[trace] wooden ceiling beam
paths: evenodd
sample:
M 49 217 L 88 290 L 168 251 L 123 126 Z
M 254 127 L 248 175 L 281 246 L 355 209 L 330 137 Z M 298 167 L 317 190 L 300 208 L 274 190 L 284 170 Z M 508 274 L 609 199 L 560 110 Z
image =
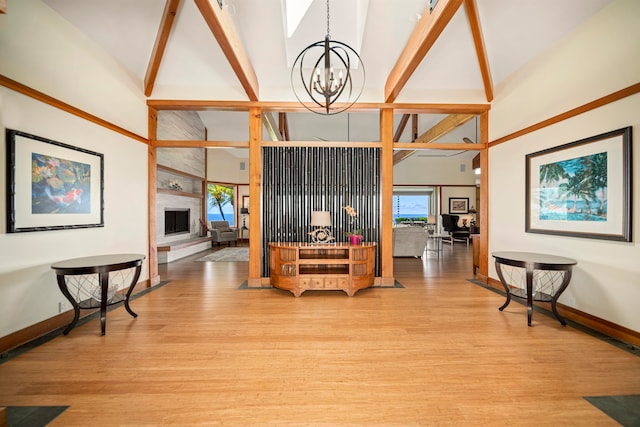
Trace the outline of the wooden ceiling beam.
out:
M 227 13 L 218 7 L 217 3 L 210 0 L 194 0 L 202 15 L 213 34 L 239 80 L 247 95 L 250 101 L 258 101 L 258 81 L 253 67 L 230 18 Z
M 467 114 L 451 114 L 446 117 L 413 141 L 413 143 L 417 143 L 421 144 L 430 143 L 447 134 L 459 126 L 469 121 L 475 117 L 475 115 Z M 399 150 L 394 155 L 394 165 L 409 157 L 414 154 L 417 150 Z
M 290 138 L 289 134 L 288 121 L 287 114 L 284 112 L 280 112 L 279 115 L 279 129 L 284 141 L 288 141 Z
M 144 94 L 148 97 L 151 95 L 159 69 L 167 44 L 173 25 L 178 8 L 181 0 L 167 0 L 165 6 L 153 49 L 146 72 L 144 80 Z
M 270 137 L 271 141 L 283 141 L 283 137 L 279 129 L 278 124 L 270 111 L 262 113 L 263 119 L 263 123 L 265 126 Z
M 393 102 L 397 98 L 400 92 L 445 28 L 461 5 L 464 0 L 439 0 L 433 11 L 429 12 L 429 6 L 426 8 L 420 20 L 416 26 L 403 50 L 390 73 L 385 84 L 385 102 Z
M 409 114 L 404 114 L 401 119 L 395 133 L 393 137 L 393 142 L 398 142 L 400 139 L 405 129 L 409 119 L 411 115 Z
M 253 107 L 259 108 L 263 111 L 282 112 L 308 112 L 308 110 L 298 102 L 276 101 L 239 101 L 217 100 L 186 100 L 146 99 L 147 106 L 162 110 L 198 110 L 247 111 Z M 393 109 L 395 114 L 403 114 L 407 113 L 416 114 L 452 114 L 456 113 L 473 114 L 481 114 L 490 110 L 490 104 L 432 104 L 410 103 L 355 103 L 348 112 L 369 112 L 387 108 Z
M 492 79 L 486 50 L 480 21 L 477 7 L 476 0 L 465 0 L 465 6 L 474 42 L 476 52 L 485 90 L 485 95 L 488 102 L 492 101 L 494 97 Z
M 418 137 L 415 141 L 417 143 L 427 143 L 432 142 L 449 133 L 461 125 L 466 123 L 474 118 L 476 115 L 464 114 L 450 114 L 430 129 Z

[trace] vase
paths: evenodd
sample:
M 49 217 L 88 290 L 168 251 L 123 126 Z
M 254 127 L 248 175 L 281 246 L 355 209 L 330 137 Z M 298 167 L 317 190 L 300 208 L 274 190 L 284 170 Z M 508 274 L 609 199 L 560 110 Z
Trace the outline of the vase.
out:
M 359 245 L 363 238 L 363 236 L 361 235 L 353 235 L 353 234 L 349 236 L 349 240 L 351 245 Z

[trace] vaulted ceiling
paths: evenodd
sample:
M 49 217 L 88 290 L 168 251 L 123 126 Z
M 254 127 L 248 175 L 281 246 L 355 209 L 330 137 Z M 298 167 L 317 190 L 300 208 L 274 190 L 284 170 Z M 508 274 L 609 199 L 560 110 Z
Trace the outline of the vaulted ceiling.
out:
M 116 59 L 130 74 L 142 92 L 151 99 L 192 100 L 254 100 L 268 102 L 297 101 L 291 88 L 291 62 L 306 45 L 324 38 L 327 28 L 326 0 L 221 0 L 222 8 L 217 0 L 42 0 Z M 526 64 L 540 56 L 612 0 L 439 0 L 430 14 L 429 0 L 333 0 L 330 4 L 330 30 L 332 39 L 346 42 L 359 52 L 366 70 L 366 83 L 359 102 L 440 103 L 489 103 L 499 94 L 504 82 Z M 331 132 L 347 133 L 346 140 L 371 140 L 374 136 L 359 133 L 367 130 L 366 119 L 355 114 L 340 114 L 327 126 L 329 118 L 301 113 L 299 121 L 291 113 L 288 120 L 293 140 L 337 139 Z M 221 113 L 202 112 L 201 116 L 212 138 L 246 139 L 246 125 L 232 131 L 233 121 L 246 124 L 246 120 Z M 472 120 L 462 125 L 455 137 L 459 143 L 464 136 L 475 139 L 476 123 Z M 420 119 L 419 134 L 425 132 L 444 119 L 444 114 Z M 402 138 L 409 141 L 412 137 L 410 129 Z

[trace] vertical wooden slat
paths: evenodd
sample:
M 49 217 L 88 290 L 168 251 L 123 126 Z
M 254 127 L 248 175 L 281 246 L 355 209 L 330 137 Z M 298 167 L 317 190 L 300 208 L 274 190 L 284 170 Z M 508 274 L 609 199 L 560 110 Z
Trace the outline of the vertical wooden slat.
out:
M 249 111 L 249 195 L 250 199 L 249 232 L 249 269 L 248 286 L 258 287 L 262 285 L 261 276 L 261 211 L 261 201 L 260 194 L 262 174 L 262 153 L 260 148 L 262 125 L 262 117 L 260 108 L 256 107 L 252 107 Z
M 380 133 L 382 145 L 381 156 L 381 200 L 382 200 L 380 249 L 381 257 L 381 280 L 383 285 L 391 285 L 394 283 L 393 260 L 393 238 L 392 234 L 393 216 L 392 208 L 393 190 L 393 109 L 382 109 L 380 112 Z

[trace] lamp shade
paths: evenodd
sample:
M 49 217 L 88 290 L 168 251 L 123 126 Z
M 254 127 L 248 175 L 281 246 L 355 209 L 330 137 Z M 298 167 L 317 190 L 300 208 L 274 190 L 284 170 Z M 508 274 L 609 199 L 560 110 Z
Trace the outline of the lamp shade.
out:
M 241 208 L 240 210 L 240 214 L 249 214 L 249 209 L 247 208 Z
M 327 227 L 332 225 L 331 217 L 329 211 L 312 211 L 310 225 L 315 226 Z

